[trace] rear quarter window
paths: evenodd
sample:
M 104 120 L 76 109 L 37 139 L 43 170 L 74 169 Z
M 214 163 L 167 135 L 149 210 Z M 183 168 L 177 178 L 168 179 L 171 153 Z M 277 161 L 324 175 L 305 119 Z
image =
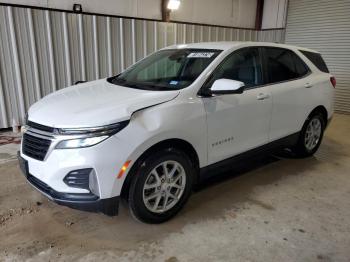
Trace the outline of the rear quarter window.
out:
M 309 70 L 305 63 L 301 59 L 300 57 L 290 50 L 282 48 L 269 47 L 264 48 L 265 52 L 265 61 L 267 66 L 268 76 L 268 83 L 276 83 L 281 82 L 288 81 L 300 78 L 308 74 Z
M 325 62 L 320 54 L 318 53 L 311 52 L 299 50 L 302 54 L 306 56 L 319 70 L 326 73 L 329 73 L 329 71 Z

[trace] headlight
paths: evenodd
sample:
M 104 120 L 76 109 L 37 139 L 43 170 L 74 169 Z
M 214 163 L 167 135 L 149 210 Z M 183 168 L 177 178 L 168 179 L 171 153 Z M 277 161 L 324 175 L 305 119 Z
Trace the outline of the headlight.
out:
M 109 137 L 110 136 L 102 136 L 98 137 L 93 137 L 76 139 L 66 140 L 62 141 L 57 144 L 56 149 L 65 149 L 80 148 L 89 147 L 97 144 L 103 141 Z
M 57 129 L 57 133 L 63 136 L 66 135 L 73 136 L 73 138 L 61 141 L 56 145 L 56 149 L 64 149 L 79 148 L 90 147 L 102 142 L 104 140 L 120 131 L 128 125 L 129 121 L 124 121 L 119 123 L 106 126 L 89 128 L 77 128 L 61 129 Z M 78 138 L 74 138 L 75 135 Z
M 120 131 L 129 124 L 129 120 L 126 121 L 123 121 L 118 123 L 105 126 L 86 128 L 58 128 L 56 132 L 61 135 L 92 135 L 96 136 L 101 135 L 112 135 Z

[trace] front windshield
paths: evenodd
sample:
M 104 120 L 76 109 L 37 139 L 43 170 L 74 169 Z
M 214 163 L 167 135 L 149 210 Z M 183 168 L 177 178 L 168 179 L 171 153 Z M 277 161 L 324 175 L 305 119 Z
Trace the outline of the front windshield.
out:
M 220 50 L 202 49 L 170 49 L 168 50 L 162 50 L 155 53 L 144 59 L 117 76 L 108 79 L 109 82 L 118 85 L 141 89 L 160 91 L 165 90 L 176 90 L 184 88 L 192 84 L 203 71 L 218 55 L 221 51 Z

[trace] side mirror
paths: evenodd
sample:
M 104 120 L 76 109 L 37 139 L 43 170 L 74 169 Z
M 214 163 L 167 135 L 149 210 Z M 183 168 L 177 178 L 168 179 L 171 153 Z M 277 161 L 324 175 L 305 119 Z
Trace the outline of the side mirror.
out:
M 216 95 L 231 94 L 239 94 L 243 93 L 245 85 L 244 84 L 244 83 L 239 81 L 227 79 L 219 79 L 215 81 L 210 89 L 212 94 Z

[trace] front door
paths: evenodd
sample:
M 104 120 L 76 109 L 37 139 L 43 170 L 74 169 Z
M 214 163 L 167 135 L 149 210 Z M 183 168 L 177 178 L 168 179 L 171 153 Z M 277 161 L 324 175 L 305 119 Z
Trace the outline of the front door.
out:
M 220 79 L 229 79 L 241 81 L 245 84 L 245 91 L 241 94 L 237 94 L 221 95 L 203 98 L 204 106 L 207 114 L 208 150 L 208 162 L 211 164 L 228 158 L 238 154 L 260 146 L 267 143 L 269 139 L 269 129 L 272 106 L 272 100 L 270 91 L 268 86 L 263 86 L 263 79 L 262 66 L 259 48 L 243 48 L 232 53 L 217 67 L 203 88 L 205 89 L 210 88 L 215 80 Z

